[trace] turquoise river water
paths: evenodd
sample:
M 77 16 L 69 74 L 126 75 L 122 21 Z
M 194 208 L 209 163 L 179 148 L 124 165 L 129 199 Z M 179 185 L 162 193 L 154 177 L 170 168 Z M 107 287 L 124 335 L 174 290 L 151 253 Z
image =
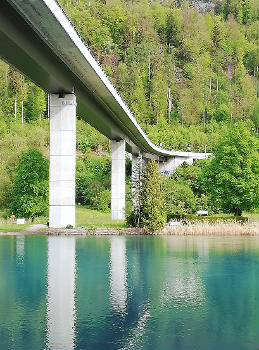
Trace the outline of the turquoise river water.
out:
M 0 350 L 39 350 L 43 349 L 60 350 L 115 350 L 120 349 L 153 350 L 258 350 L 258 341 L 259 249 L 258 237 L 213 237 L 101 236 L 76 237 L 46 236 L 17 236 L 0 236 Z

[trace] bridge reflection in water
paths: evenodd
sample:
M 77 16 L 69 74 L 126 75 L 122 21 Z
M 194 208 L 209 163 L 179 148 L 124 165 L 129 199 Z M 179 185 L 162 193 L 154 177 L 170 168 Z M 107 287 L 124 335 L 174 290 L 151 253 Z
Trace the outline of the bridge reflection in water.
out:
M 76 340 L 76 309 L 75 305 L 76 287 L 76 241 L 75 237 L 48 236 L 48 274 L 47 317 L 47 342 L 48 348 L 52 350 L 66 349 L 70 350 L 75 348 Z M 161 280 L 161 287 L 159 292 L 157 303 L 163 307 L 175 301 L 179 306 L 188 303 L 193 304 L 191 305 L 205 303 L 204 287 L 202 281 L 199 271 L 192 262 L 186 263 L 184 267 L 178 266 L 177 262 L 172 265 L 176 268 L 162 271 Z M 109 273 L 110 301 L 112 310 L 122 316 L 127 314 L 127 272 L 126 237 L 109 237 L 110 251 L 109 260 Z M 137 324 L 130 328 L 126 343 L 135 346 L 140 339 L 145 329 L 146 323 L 150 316 L 150 303 L 147 298 L 137 317 Z M 185 241 L 179 242 L 171 246 L 171 242 L 164 238 L 167 249 L 174 251 L 182 250 Z M 204 241 L 201 239 L 196 240 L 195 249 L 200 257 L 204 255 Z
M 47 340 L 48 348 L 55 350 L 63 349 L 70 350 L 75 348 L 75 334 L 76 312 L 75 304 L 76 284 L 76 264 L 75 237 L 68 237 L 48 236 L 48 274 L 47 319 Z M 126 249 L 126 244 L 125 237 L 110 237 L 110 297 L 112 308 L 116 311 L 122 314 L 126 312 L 127 288 L 127 272 Z
M 169 349 L 173 346 L 183 350 L 191 348 L 193 343 L 205 349 L 210 344 L 218 344 L 216 349 L 220 350 L 227 344 L 248 344 L 247 349 L 253 349 L 253 345 L 257 342 L 256 334 L 248 330 L 254 329 L 258 313 L 258 283 L 253 268 L 256 256 L 253 238 L 245 238 L 171 237 L 77 237 L 48 236 L 47 295 L 46 317 L 47 321 L 46 348 L 53 350 L 94 349 L 158 349 L 160 344 L 166 344 L 165 349 Z M 16 252 L 17 262 L 23 261 L 23 242 L 19 238 L 16 242 Z M 244 330 L 237 335 L 237 329 L 241 323 Z

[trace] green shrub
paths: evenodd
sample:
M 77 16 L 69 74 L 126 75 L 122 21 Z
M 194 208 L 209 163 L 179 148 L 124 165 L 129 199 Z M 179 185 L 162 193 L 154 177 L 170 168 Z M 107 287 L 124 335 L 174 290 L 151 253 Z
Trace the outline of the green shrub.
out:
M 88 142 L 85 140 L 81 140 L 78 144 L 78 150 L 79 150 L 84 153 L 88 152 L 90 150 L 90 146 Z
M 183 73 L 184 77 L 190 80 L 192 80 L 194 77 L 195 73 L 195 69 L 193 65 L 189 63 L 188 63 L 186 64 L 185 64 Z
M 68 229 L 73 229 L 74 228 L 73 225 L 68 224 L 68 226 L 67 224 L 65 228 Z
M 176 215 L 182 215 L 188 213 L 195 213 L 197 205 L 197 201 L 195 196 L 189 184 L 185 182 L 181 179 L 175 180 L 172 178 L 166 178 L 165 181 L 164 188 L 166 200 L 165 205 L 167 214 L 172 213 Z
M 77 203 L 84 205 L 89 205 L 96 208 L 98 202 L 101 202 L 98 200 L 100 193 L 106 190 L 109 190 L 110 184 L 110 159 L 105 156 L 99 156 L 88 154 L 82 159 L 82 158 L 77 161 L 76 174 L 76 199 Z M 103 203 L 101 206 L 106 207 Z
M 111 191 L 107 189 L 100 191 L 97 195 L 93 200 L 92 203 L 92 207 L 103 212 L 109 212 L 110 208 L 111 198 Z

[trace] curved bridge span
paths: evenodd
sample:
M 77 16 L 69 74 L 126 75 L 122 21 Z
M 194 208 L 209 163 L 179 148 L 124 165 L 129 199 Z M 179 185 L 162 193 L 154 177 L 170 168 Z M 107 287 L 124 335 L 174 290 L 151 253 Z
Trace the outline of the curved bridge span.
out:
M 124 219 L 125 195 L 125 150 L 131 153 L 134 158 L 140 153 L 146 158 L 154 158 L 163 164 L 162 170 L 170 171 L 170 162 L 171 170 L 185 160 L 190 162 L 194 159 L 206 158 L 209 154 L 176 151 L 164 149 L 157 146 L 150 141 L 122 99 L 84 43 L 56 0 L 6 0 L 1 4 L 0 13 L 0 55 L 7 63 L 12 65 L 36 84 L 50 94 L 50 226 L 57 227 L 63 227 L 69 224 L 75 225 L 75 151 L 76 131 L 75 126 L 76 114 L 83 118 L 103 134 L 112 140 L 112 219 Z

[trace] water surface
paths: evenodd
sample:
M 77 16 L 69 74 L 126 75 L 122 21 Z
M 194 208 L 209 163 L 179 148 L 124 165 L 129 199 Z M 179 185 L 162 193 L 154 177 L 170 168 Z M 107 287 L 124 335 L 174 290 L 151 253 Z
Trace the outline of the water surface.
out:
M 257 237 L 188 237 L 108 236 L 104 237 L 16 236 L 1 236 L 0 241 L 0 350 L 15 349 L 19 350 L 42 349 L 115 350 L 119 349 L 204 350 L 213 349 L 232 350 L 258 350 L 259 243 Z

